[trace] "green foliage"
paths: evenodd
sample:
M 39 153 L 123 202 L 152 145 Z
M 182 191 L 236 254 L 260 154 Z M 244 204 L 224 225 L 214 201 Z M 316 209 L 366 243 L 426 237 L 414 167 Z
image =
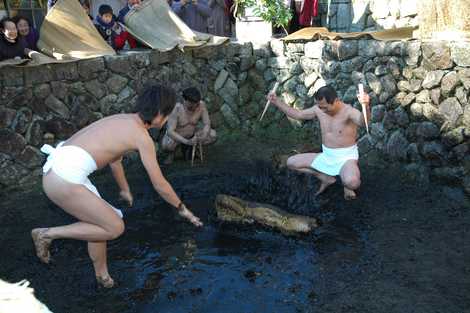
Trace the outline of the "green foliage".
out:
M 245 9 L 252 6 L 255 16 L 259 17 L 268 22 L 272 22 L 275 27 L 281 27 L 285 29 L 289 22 L 292 18 L 292 13 L 289 8 L 285 6 L 284 2 L 281 0 L 236 0 L 235 3 L 236 8 L 234 13 L 238 16 L 245 15 Z

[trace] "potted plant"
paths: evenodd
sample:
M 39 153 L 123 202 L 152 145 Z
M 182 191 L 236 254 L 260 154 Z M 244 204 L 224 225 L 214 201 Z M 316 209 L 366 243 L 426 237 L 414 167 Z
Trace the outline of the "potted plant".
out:
M 281 28 L 287 33 L 286 28 L 292 17 L 292 13 L 283 0 L 234 0 L 234 6 L 233 13 L 236 18 L 236 28 L 237 38 L 241 41 L 256 41 L 260 40 L 264 41 L 269 40 L 272 36 L 272 26 Z

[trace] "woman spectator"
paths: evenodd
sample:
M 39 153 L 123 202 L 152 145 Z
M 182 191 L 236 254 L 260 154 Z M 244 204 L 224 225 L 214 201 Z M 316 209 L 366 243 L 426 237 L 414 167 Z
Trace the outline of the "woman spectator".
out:
M 208 4 L 210 9 L 211 9 L 211 13 L 210 17 L 208 21 L 208 33 L 219 36 L 223 36 L 230 37 L 230 17 L 226 15 L 228 11 L 226 7 L 226 0 L 209 0 Z
M 26 41 L 18 35 L 18 33 L 15 22 L 11 18 L 5 17 L 0 22 L 0 29 L 1 33 L 0 40 L 0 62 L 7 59 L 24 58 L 31 50 L 27 48 Z
M 14 20 L 19 34 L 26 42 L 27 49 L 28 48 L 33 50 L 37 50 L 37 43 L 39 39 L 39 35 L 36 29 L 33 27 L 31 25 L 28 18 L 27 18 L 23 16 L 19 15 L 13 18 L 13 20 Z

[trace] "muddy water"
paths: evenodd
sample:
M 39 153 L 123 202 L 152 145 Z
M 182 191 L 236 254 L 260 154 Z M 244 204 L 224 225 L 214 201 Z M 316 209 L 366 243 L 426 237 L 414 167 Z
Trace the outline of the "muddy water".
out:
M 52 248 L 54 263 L 48 266 L 38 263 L 34 256 L 28 232 L 34 226 L 59 225 L 73 220 L 54 206 L 38 191 L 9 194 L 1 198 L 0 239 L 2 254 L 0 261 L 0 277 L 9 281 L 30 280 L 38 297 L 55 312 L 348 312 L 439 312 L 454 313 L 470 312 L 470 281 L 468 233 L 470 222 L 468 202 L 459 192 L 435 187 L 431 190 L 402 183 L 398 177 L 391 178 L 383 172 L 364 171 L 360 199 L 352 203 L 342 200 L 340 185 L 333 186 L 322 198 L 315 198 L 311 191 L 317 186 L 314 180 L 283 171 L 277 172 L 260 163 L 220 164 L 212 169 L 183 167 L 167 171 L 170 180 L 183 199 L 207 225 L 199 230 L 181 220 L 153 193 L 141 168 L 134 168 L 129 176 L 136 200 L 135 208 L 126 210 L 126 232 L 121 238 L 109 243 L 109 270 L 120 286 L 112 290 L 97 290 L 93 280 L 93 274 L 84 243 L 75 241 L 56 241 Z M 290 211 L 320 217 L 323 226 L 310 237 L 288 238 L 265 229 L 217 224 L 213 216 L 213 202 L 216 193 L 228 193 L 251 200 L 270 202 Z M 97 185 L 106 199 L 115 199 L 116 190 L 108 175 L 97 178 Z

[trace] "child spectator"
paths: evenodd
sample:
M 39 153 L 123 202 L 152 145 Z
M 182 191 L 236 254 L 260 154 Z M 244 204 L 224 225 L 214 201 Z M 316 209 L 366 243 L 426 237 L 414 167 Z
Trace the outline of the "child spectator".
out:
M 139 9 L 141 6 L 142 1 L 140 0 L 127 0 L 128 4 L 123 8 L 119 11 L 118 20 L 120 22 L 124 24 L 125 23 L 124 19 L 127 14 L 132 9 Z
M 39 39 L 39 35 L 36 29 L 34 28 L 26 17 L 19 15 L 13 18 L 16 24 L 17 30 L 20 36 L 25 40 L 27 48 L 34 50 L 37 50 L 37 43 Z
M 99 14 L 96 18 L 96 22 L 95 26 L 105 41 L 116 50 L 122 49 L 127 41 L 131 48 L 136 48 L 136 40 L 126 31 L 119 24 L 116 20 L 116 18 L 113 13 L 111 6 L 104 4 L 99 7 Z
M 0 62 L 7 59 L 24 58 L 30 51 L 30 49 L 27 49 L 25 40 L 20 36 L 19 37 L 15 22 L 11 18 L 5 17 L 0 22 L 0 29 L 1 33 L 0 40 Z
M 208 33 L 208 27 L 207 20 L 211 13 L 208 5 L 207 0 L 182 0 L 178 1 L 174 1 L 172 7 L 173 11 L 192 29 L 199 32 Z

